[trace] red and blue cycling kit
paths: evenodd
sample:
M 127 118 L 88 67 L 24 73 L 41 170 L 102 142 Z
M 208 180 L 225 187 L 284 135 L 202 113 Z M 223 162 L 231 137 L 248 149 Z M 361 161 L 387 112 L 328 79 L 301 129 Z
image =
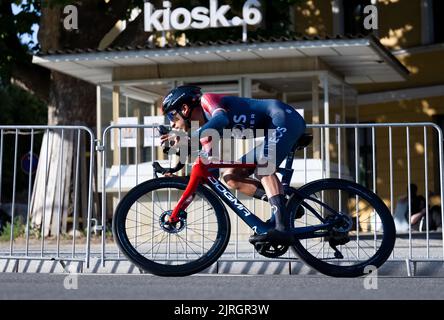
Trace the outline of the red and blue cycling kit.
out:
M 255 137 L 256 135 L 256 129 L 263 129 L 265 139 L 263 144 L 255 148 L 241 158 L 241 161 L 245 162 L 253 160 L 257 164 L 259 159 L 266 159 L 274 164 L 278 167 L 301 135 L 305 132 L 306 124 L 304 120 L 293 107 L 275 99 L 255 99 L 221 95 L 222 94 L 205 93 L 201 99 L 201 105 L 207 121 L 195 134 L 203 133 L 207 129 L 212 129 L 217 130 L 221 135 L 223 129 L 252 129 Z M 206 138 L 201 139 L 204 150 L 208 150 L 211 146 L 211 140 Z M 268 129 L 273 130 L 270 137 Z

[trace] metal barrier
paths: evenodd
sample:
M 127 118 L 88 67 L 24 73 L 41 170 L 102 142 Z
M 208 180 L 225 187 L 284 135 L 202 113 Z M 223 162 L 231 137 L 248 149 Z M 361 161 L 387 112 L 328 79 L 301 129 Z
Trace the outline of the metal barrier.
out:
M 326 168 L 323 168 L 323 177 L 328 176 L 331 169 L 329 165 L 331 153 L 335 151 L 341 156 L 344 143 L 344 134 L 348 130 L 348 139 L 355 144 L 348 149 L 354 149 L 354 175 L 353 180 L 358 183 L 363 184 L 359 171 L 359 156 L 360 152 L 359 141 L 363 134 L 367 134 L 371 149 L 367 151 L 371 154 L 371 165 L 368 178 L 371 182 L 367 187 L 380 196 L 384 201 L 394 217 L 397 230 L 397 239 L 390 261 L 406 261 L 408 274 L 411 275 L 411 261 L 415 267 L 416 262 L 444 261 L 444 232 L 442 225 L 444 214 L 443 201 L 444 197 L 443 170 L 443 135 L 440 127 L 432 123 L 382 123 L 380 124 L 352 124 L 312 125 L 308 127 L 318 130 L 321 136 L 322 156 L 325 160 Z M 414 213 L 412 211 L 411 184 L 420 181 L 424 188 L 417 188 L 425 194 L 425 206 L 418 230 L 414 230 L 410 222 Z M 403 222 L 397 210 L 403 200 L 407 206 L 408 220 Z M 324 143 L 324 139 L 332 132 L 336 134 L 337 143 L 334 148 Z M 430 213 L 433 204 L 434 213 L 433 217 L 441 225 L 436 230 L 430 230 L 432 217 Z M 377 169 L 378 159 L 389 161 L 383 164 L 387 170 L 382 171 Z M 336 176 L 343 178 L 341 170 L 343 158 L 338 156 L 339 169 Z M 430 178 L 434 179 L 434 196 L 429 196 Z M 416 150 L 414 166 L 415 170 L 412 169 L 412 143 Z M 429 164 L 435 159 L 436 161 L 432 178 Z M 434 204 L 428 203 L 433 198 Z M 378 180 L 386 183 L 378 184 Z M 402 194 L 404 199 L 398 199 Z M 396 130 L 396 139 L 393 138 Z M 378 153 L 384 155 L 378 157 Z M 431 139 L 430 130 L 433 134 Z
M 299 186 L 311 181 L 328 177 L 335 177 L 352 180 L 365 185 L 379 195 L 386 203 L 391 212 L 395 214 L 397 198 L 403 194 L 408 197 L 408 219 L 416 212 L 412 212 L 410 183 L 417 182 L 412 180 L 411 143 L 415 142 L 415 179 L 423 177 L 420 183 L 424 185 L 426 205 L 423 222 L 418 231 L 414 231 L 412 225 L 405 220 L 406 229 L 405 233 L 398 232 L 397 242 L 391 260 L 396 261 L 444 261 L 443 231 L 430 230 L 429 189 L 431 182 L 430 163 L 436 158 L 438 163 L 434 171 L 434 177 L 438 177 L 432 186 L 436 193 L 439 189 L 438 201 L 441 222 L 444 215 L 443 198 L 443 152 L 442 147 L 443 137 L 441 129 L 433 123 L 389 123 L 387 124 L 352 124 L 308 125 L 307 130 L 311 130 L 315 137 L 313 145 L 297 154 L 293 167 L 295 172 L 292 184 Z M 151 165 L 151 161 L 159 161 L 158 157 L 161 153 L 158 147 L 154 145 L 154 133 L 155 127 L 142 125 L 110 126 L 104 130 L 102 138 L 103 144 L 100 148 L 102 155 L 102 199 L 102 217 L 103 221 L 112 216 L 112 210 L 107 204 L 107 194 L 114 193 L 114 206 L 121 198 L 124 192 L 141 182 L 153 178 Z M 232 234 L 228 246 L 221 260 L 243 261 L 264 260 L 247 241 L 250 230 L 240 223 L 238 217 L 229 210 L 232 223 Z M 133 143 L 138 147 L 125 150 L 126 157 L 122 157 L 122 148 L 118 148 L 117 154 L 113 158 L 113 167 L 107 170 L 107 163 L 109 147 L 113 141 L 122 147 L 122 130 L 137 130 L 131 136 L 135 137 Z M 236 193 L 243 203 L 253 212 L 265 219 L 269 217 L 268 205 L 262 201 L 251 199 Z M 105 232 L 102 232 L 102 261 L 108 260 L 123 259 L 117 249 L 111 244 L 106 244 Z M 146 151 L 140 148 L 142 140 L 140 130 L 145 130 L 145 135 L 149 133 L 151 145 L 145 145 Z M 236 160 L 248 150 L 238 144 L 234 147 Z M 150 154 L 149 161 L 141 162 L 140 153 Z M 384 158 L 385 168 L 381 169 L 378 161 Z M 364 163 L 361 156 L 365 156 L 368 163 Z M 135 160 L 130 162 L 129 152 Z M 422 158 L 423 166 L 419 165 L 419 158 Z M 295 257 L 290 251 L 287 257 Z M 395 131 L 396 141 L 392 140 Z M 124 165 L 121 158 L 126 158 Z
M 103 132 L 101 144 L 96 145 L 98 166 L 97 192 L 101 194 L 101 200 L 97 202 L 97 215 L 93 217 L 93 183 L 95 138 L 91 130 L 85 127 L 63 126 L 0 126 L 0 208 L 11 213 L 11 222 L 6 241 L 0 242 L 0 259 L 64 260 L 85 262 L 88 267 L 91 256 L 100 259 L 103 266 L 106 261 L 125 260 L 113 242 L 109 228 L 115 207 L 128 190 L 138 184 L 153 178 L 152 161 L 164 161 L 164 165 L 174 164 L 175 159 L 167 159 L 155 142 L 155 127 L 143 125 L 108 126 Z M 420 185 L 420 193 L 424 192 L 426 204 L 418 231 L 408 222 L 404 233 L 399 232 L 395 248 L 390 261 L 444 261 L 444 249 L 442 223 L 444 215 L 443 198 L 443 134 L 439 127 L 432 123 L 390 123 L 386 124 L 351 124 L 307 125 L 307 130 L 314 134 L 313 144 L 296 155 L 293 167 L 296 171 L 291 184 L 298 186 L 320 178 L 335 177 L 353 180 L 368 187 L 380 196 L 386 203 L 392 214 L 396 213 L 398 197 L 406 195 L 409 221 L 414 215 L 411 204 L 411 182 Z M 232 219 L 232 232 L 229 245 L 220 261 L 274 261 L 258 255 L 247 240 L 251 231 L 240 222 L 238 217 L 228 210 Z M 40 139 L 42 146 L 37 177 L 27 176 L 26 184 L 20 180 L 18 172 L 18 151 L 23 149 L 33 154 Z M 65 193 L 60 185 L 68 172 L 62 162 L 69 151 L 75 154 L 71 165 L 73 171 L 70 183 L 64 185 L 65 190 L 72 189 L 69 210 L 64 209 Z M 267 219 L 270 215 L 267 203 L 236 194 L 245 205 L 263 219 Z M 13 231 L 17 226 L 16 218 L 20 208 L 17 197 L 26 198 L 24 209 L 24 234 L 18 239 Z M 234 144 L 234 159 L 238 158 L 254 145 L 254 140 Z M 88 141 L 89 161 L 82 173 L 87 173 L 87 178 L 81 179 L 82 165 L 86 158 L 81 153 L 83 135 Z M 77 239 L 77 228 L 73 228 L 72 238 L 68 236 L 66 226 L 68 222 L 75 226 L 81 221 L 86 233 L 85 237 Z M 441 221 L 441 230 L 432 230 L 431 223 L 437 216 L 437 207 Z M 91 231 L 100 236 L 100 243 L 91 247 Z M 6 147 L 12 160 L 6 160 Z M 29 168 L 33 166 L 34 157 L 30 157 Z M 438 194 L 429 196 L 429 188 Z M 80 191 L 80 185 L 87 189 L 86 193 Z M 35 217 L 40 209 L 41 213 L 40 220 Z M 137 131 L 130 134 L 124 131 L 130 129 Z M 56 221 L 50 229 L 48 221 Z M 289 252 L 286 257 L 294 258 L 293 253 Z M 183 174 L 187 174 L 190 169 L 188 165 Z M 26 142 L 21 140 L 21 136 L 27 136 Z M 35 180 L 41 181 L 43 188 L 37 184 Z M 50 167 L 55 169 L 48 169 L 49 163 L 57 164 Z M 46 137 L 36 138 L 38 134 Z
M 102 212 L 101 219 L 102 223 L 101 228 L 102 236 L 101 249 L 100 253 L 103 267 L 106 260 L 122 259 L 120 252 L 113 243 L 107 243 L 107 224 L 103 222 L 108 220 L 113 214 L 116 204 L 122 199 L 122 190 L 127 191 L 141 182 L 154 178 L 151 163 L 157 160 L 158 147 L 156 147 L 154 142 L 155 138 L 156 126 L 136 125 L 127 125 L 121 126 L 116 125 L 105 128 L 102 135 L 102 145 L 97 148 L 101 154 L 101 178 L 98 180 L 101 181 L 101 196 Z M 150 148 L 151 158 L 150 162 L 145 163 L 145 169 L 151 170 L 151 174 L 146 175 L 141 179 L 139 172 L 139 164 L 140 150 L 139 146 L 141 139 L 138 131 L 135 136 L 134 163 L 132 169 L 134 179 L 129 183 L 122 187 L 123 173 L 122 156 L 123 143 L 122 134 L 122 130 L 129 130 L 127 129 L 148 130 L 151 134 Z M 118 149 L 117 156 L 113 156 L 113 166 L 108 172 L 112 175 L 113 167 L 118 169 L 114 171 L 116 179 L 109 179 L 111 183 L 117 184 L 117 188 L 114 186 L 114 193 L 118 195 L 111 207 L 111 212 L 108 205 L 107 196 L 110 192 L 110 188 L 107 184 L 107 170 L 108 152 L 112 151 L 113 147 Z M 124 169 L 128 174 L 128 164 Z M 126 150 L 128 158 L 128 154 L 129 148 Z M 117 143 L 117 147 L 112 145 Z M 107 247 L 111 248 L 107 251 Z
M 0 259 L 75 261 L 84 262 L 88 268 L 90 256 L 90 222 L 92 218 L 93 185 L 95 141 L 93 132 L 88 128 L 81 126 L 0 126 L 0 207 L 2 211 L 3 227 L 0 244 Z M 20 150 L 22 171 L 18 171 Z M 89 153 L 89 163 L 86 163 L 86 153 Z M 40 158 L 36 155 L 40 150 Z

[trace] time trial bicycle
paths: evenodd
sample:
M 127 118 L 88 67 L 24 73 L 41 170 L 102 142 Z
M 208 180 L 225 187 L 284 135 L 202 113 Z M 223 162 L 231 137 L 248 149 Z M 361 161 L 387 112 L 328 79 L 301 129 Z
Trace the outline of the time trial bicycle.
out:
M 137 185 L 126 194 L 117 206 L 113 220 L 113 233 L 115 241 L 123 254 L 140 269 L 159 276 L 185 276 L 200 272 L 209 267 L 223 254 L 228 245 L 231 231 L 230 220 L 225 204 L 256 233 L 265 233 L 274 226 L 271 220 L 264 221 L 254 214 L 208 170 L 215 168 L 236 168 L 255 169 L 255 164 L 228 162 L 207 162 L 199 156 L 194 163 L 189 177 L 157 177 L 157 174 L 176 173 L 185 166 L 180 162 L 173 168 L 164 168 L 157 162 L 153 163 L 156 178 Z M 295 151 L 305 149 L 312 141 L 312 135 L 304 134 L 297 142 L 287 156 L 285 166 L 278 169 L 287 199 L 287 209 L 291 216 L 291 233 L 294 241 L 291 246 L 272 243 L 257 243 L 254 248 L 258 253 L 268 258 L 291 259 L 283 256 L 290 247 L 298 257 L 311 267 L 324 274 L 336 277 L 356 277 L 364 275 L 367 266 L 380 267 L 390 256 L 395 244 L 395 228 L 393 219 L 386 205 L 376 194 L 359 184 L 348 180 L 328 178 L 310 182 L 297 189 L 289 185 L 294 171 L 292 167 Z

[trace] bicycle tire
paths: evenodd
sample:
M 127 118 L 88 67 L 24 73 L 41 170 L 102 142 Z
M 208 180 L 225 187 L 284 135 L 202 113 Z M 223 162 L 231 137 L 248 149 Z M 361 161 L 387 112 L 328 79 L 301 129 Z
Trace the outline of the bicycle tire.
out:
M 382 224 L 384 233 L 380 248 L 376 252 L 371 258 L 363 262 L 351 266 L 339 265 L 333 265 L 321 260 L 310 253 L 301 242 L 305 239 L 296 240 L 296 242 L 291 248 L 297 256 L 307 264 L 316 270 L 326 275 L 334 277 L 358 277 L 366 274 L 365 269 L 369 264 L 378 268 L 388 259 L 395 245 L 396 233 L 394 222 L 389 210 L 382 200 L 376 194 L 364 187 L 356 183 L 347 180 L 337 179 L 324 179 L 311 182 L 298 189 L 302 194 L 309 195 L 322 191 L 330 190 L 353 191 L 369 203 L 376 209 Z M 296 214 L 295 206 L 295 201 L 298 201 L 297 197 L 293 197 L 288 204 L 287 208 L 291 211 L 292 220 Z
M 144 256 L 137 251 L 131 243 L 128 237 L 125 226 L 128 213 L 132 206 L 139 198 L 152 191 L 170 188 L 181 190 L 185 190 L 189 180 L 187 178 L 175 177 L 162 177 L 164 178 L 153 179 L 140 184 L 129 191 L 117 206 L 112 226 L 114 238 L 117 245 L 122 252 L 131 262 L 144 271 L 160 276 L 174 277 L 177 276 L 186 276 L 197 273 L 211 266 L 223 253 L 229 241 L 230 233 L 230 222 L 228 214 L 220 199 L 207 187 L 203 185 L 199 185 L 196 193 L 207 200 L 209 204 L 213 207 L 217 222 L 218 229 L 215 242 L 209 250 L 198 259 L 182 265 L 166 265 L 158 263 Z

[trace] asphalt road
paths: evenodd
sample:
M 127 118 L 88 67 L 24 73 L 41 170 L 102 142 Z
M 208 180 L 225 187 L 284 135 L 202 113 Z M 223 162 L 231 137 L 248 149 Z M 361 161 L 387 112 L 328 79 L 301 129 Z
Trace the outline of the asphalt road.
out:
M 359 278 L 355 279 L 339 279 L 322 276 L 270 275 L 255 276 L 209 275 L 198 275 L 182 278 L 162 278 L 150 275 L 109 275 L 87 274 L 73 275 L 49 274 L 0 273 L 0 299 L 52 299 L 56 300 L 75 299 L 90 299 L 94 300 L 109 299 L 136 300 L 142 299 L 155 300 L 171 299 L 176 300 L 276 300 L 301 300 L 358 299 L 393 299 L 397 300 L 422 299 L 444 299 L 444 278 L 430 278 L 382 277 L 370 279 Z M 370 287 L 374 289 L 365 289 Z

